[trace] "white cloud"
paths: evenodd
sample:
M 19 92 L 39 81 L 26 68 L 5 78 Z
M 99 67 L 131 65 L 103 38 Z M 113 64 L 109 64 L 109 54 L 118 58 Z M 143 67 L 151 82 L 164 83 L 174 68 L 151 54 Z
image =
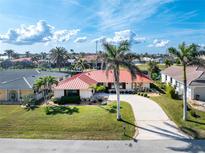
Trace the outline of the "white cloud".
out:
M 150 17 L 156 13 L 159 9 L 159 8 L 165 4 L 172 2 L 174 0 L 136 0 L 126 1 L 126 3 L 123 2 L 125 1 L 115 0 L 103 0 L 100 5 L 101 7 L 99 11 L 97 14 L 100 18 L 101 25 L 100 25 L 103 30 L 105 30 L 109 28 L 114 29 L 119 29 L 127 27 L 129 25 L 133 25 L 142 21 Z
M 87 37 L 83 36 L 85 37 L 78 37 L 77 40 L 76 38 L 74 42 L 77 43 L 82 43 L 87 41 Z
M 115 32 L 115 34 L 113 38 L 107 38 L 106 40 L 107 42 L 116 44 L 122 41 L 125 41 L 126 40 L 132 43 L 140 43 L 145 42 L 146 38 L 144 37 L 138 37 L 133 31 L 129 30 L 122 30 L 124 31 Z
M 64 42 L 69 40 L 70 38 L 71 37 L 75 35 L 80 31 L 79 29 L 69 30 L 65 30 L 53 31 L 55 28 L 44 21 L 40 20 L 34 25 L 25 26 L 25 25 L 20 26 L 20 28 L 14 29 L 9 29 L 7 33 L 3 34 L 0 34 L 0 41 L 4 43 L 14 44 L 19 45 L 29 45 L 37 43 L 47 43 L 52 41 L 59 42 Z
M 199 46 L 203 48 L 204 46 L 205 48 L 205 44 L 198 44 Z
M 155 39 L 152 44 L 149 44 L 148 47 L 165 47 L 167 44 L 168 46 L 169 40 L 163 40 Z
M 91 42 L 97 42 L 104 43 L 102 42 L 106 41 L 106 37 L 104 36 L 102 36 L 98 38 L 92 40 Z
M 56 42 L 65 42 L 69 41 L 71 37 L 77 35 L 77 33 L 81 30 L 77 29 L 73 29 L 75 30 L 61 30 L 54 32 L 52 38 L 50 39 Z

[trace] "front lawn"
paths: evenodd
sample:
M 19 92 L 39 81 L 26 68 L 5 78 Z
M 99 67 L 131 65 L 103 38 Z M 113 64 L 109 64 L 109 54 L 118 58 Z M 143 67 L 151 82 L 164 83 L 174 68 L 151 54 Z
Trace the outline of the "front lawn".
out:
M 148 71 L 149 66 L 148 65 L 147 63 L 143 64 L 138 64 L 137 67 L 142 71 Z M 166 67 L 166 65 L 164 64 L 159 64 L 156 66 L 158 66 L 160 70 L 164 70 Z
M 31 138 L 54 139 L 90 139 L 111 140 L 130 139 L 128 136 L 133 137 L 135 132 L 135 127 L 131 125 L 126 125 L 126 137 L 123 132 L 122 122 L 116 121 L 116 113 L 111 113 L 106 110 L 100 106 L 77 106 L 79 113 L 73 113 L 72 115 L 64 114 L 47 115 L 44 111 L 44 107 L 40 107 L 32 111 L 26 111 L 17 105 L 0 105 L 0 137 L 13 138 Z M 134 124 L 134 117 L 131 106 L 127 102 L 122 102 L 121 105 L 122 106 L 121 111 L 124 120 Z
M 192 109 L 192 112 L 191 109 L 188 113 L 188 121 L 183 121 L 182 118 L 182 100 L 176 100 L 169 98 L 165 95 L 160 95 L 162 96 L 152 97 L 151 99 L 158 103 L 166 113 L 169 117 L 171 119 L 178 125 L 180 129 L 196 138 L 205 138 L 205 112 L 200 111 Z M 197 115 L 201 117 L 194 117 L 192 113 L 191 115 L 191 111 L 193 114 L 193 111 Z

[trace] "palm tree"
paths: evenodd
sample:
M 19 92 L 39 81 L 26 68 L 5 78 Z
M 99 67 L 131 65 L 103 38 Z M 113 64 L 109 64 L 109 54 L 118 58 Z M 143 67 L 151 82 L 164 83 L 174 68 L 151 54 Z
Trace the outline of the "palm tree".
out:
M 87 62 L 86 61 L 79 57 L 77 59 L 76 57 L 73 67 L 73 69 L 76 70 L 82 71 L 89 67 L 91 65 L 87 64 Z
M 154 79 L 153 78 L 152 74 L 153 75 L 155 73 L 158 75 L 160 72 L 160 70 L 158 66 L 158 63 L 153 61 L 149 61 L 148 65 L 148 69 L 150 78 Z
M 57 85 L 58 83 L 58 82 L 55 77 L 51 76 L 49 76 L 45 77 L 45 79 L 47 84 L 47 88 L 50 92 L 52 88 L 52 85 Z
M 186 70 L 187 66 L 194 65 L 200 66 L 204 66 L 205 68 L 205 60 L 204 60 L 199 56 L 205 55 L 205 51 L 200 50 L 199 46 L 195 44 L 187 45 L 184 42 L 178 46 L 179 51 L 177 49 L 172 47 L 168 49 L 170 54 L 176 58 L 177 58 L 180 63 L 183 67 L 183 78 L 184 86 L 183 103 L 183 120 L 187 120 L 187 75 Z
M 166 67 L 170 67 L 172 65 L 172 61 L 166 58 L 164 62 Z
M 14 52 L 11 56 L 14 60 L 15 59 L 19 58 L 19 54 Z
M 66 62 L 68 53 L 66 49 L 62 47 L 57 47 L 50 50 L 50 57 L 53 62 L 56 63 L 56 64 L 59 69 L 60 72 L 61 70 L 61 66 Z
M 51 91 L 52 85 L 55 85 L 53 84 L 57 85 L 58 83 L 58 81 L 54 78 L 56 77 L 48 76 L 44 76 L 46 77 L 41 77 L 36 80 L 34 84 L 34 89 L 35 91 L 39 91 L 42 90 L 43 92 L 44 100 L 46 97 L 46 95 L 49 94 L 47 93 Z
M 128 51 L 130 51 L 130 43 L 127 41 L 123 41 L 118 44 L 120 45 L 115 45 L 104 42 L 103 45 L 105 51 L 102 57 L 106 65 L 106 72 L 107 76 L 109 72 L 111 70 L 113 70 L 114 74 L 114 80 L 115 88 L 117 96 L 117 120 L 119 120 L 121 119 L 120 108 L 120 92 L 119 88 L 120 80 L 119 78 L 120 74 L 120 67 L 122 67 L 127 68 L 129 72 L 130 72 L 133 79 L 136 78 L 136 73 L 140 71 L 134 64 L 133 61 L 135 58 L 135 54 L 134 54 Z
M 39 66 L 40 55 L 36 54 L 32 56 L 31 59 L 37 66 L 38 68 Z
M 45 52 L 41 52 L 40 55 L 41 55 L 41 59 L 44 59 L 42 60 L 46 59 L 47 53 Z
M 13 54 L 14 54 L 14 50 L 10 49 L 6 50 L 5 51 L 5 52 L 7 55 L 9 59 L 10 61 Z

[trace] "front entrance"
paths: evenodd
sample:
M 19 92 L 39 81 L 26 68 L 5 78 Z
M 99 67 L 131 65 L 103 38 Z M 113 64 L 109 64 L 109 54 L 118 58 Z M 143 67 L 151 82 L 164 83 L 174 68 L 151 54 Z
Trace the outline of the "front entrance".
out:
M 80 96 L 80 94 L 79 90 L 64 90 L 64 96 Z
M 17 91 L 13 90 L 11 91 L 9 91 L 9 101 L 15 102 L 18 101 L 18 95 Z

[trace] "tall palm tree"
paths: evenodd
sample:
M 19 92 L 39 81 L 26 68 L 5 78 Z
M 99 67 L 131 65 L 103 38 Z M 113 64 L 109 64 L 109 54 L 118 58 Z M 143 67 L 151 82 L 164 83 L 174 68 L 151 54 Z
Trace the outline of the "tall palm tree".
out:
M 31 58 L 31 59 L 37 66 L 38 68 L 39 66 L 40 55 L 38 54 L 34 54 Z
M 47 53 L 45 52 L 41 52 L 40 55 L 41 55 L 41 59 L 44 59 L 42 60 L 46 59 Z
M 187 74 L 186 72 L 187 66 L 194 65 L 200 66 L 204 66 L 205 68 L 205 60 L 204 60 L 199 56 L 205 55 L 205 51 L 201 50 L 200 50 L 199 46 L 195 44 L 187 45 L 183 42 L 182 44 L 179 44 L 178 49 L 172 47 L 168 49 L 169 53 L 173 56 L 178 59 L 183 68 L 183 80 L 184 84 L 183 101 L 183 120 L 187 120 Z
M 14 60 L 15 59 L 19 58 L 19 54 L 14 52 L 11 56 Z
M 114 74 L 114 83 L 117 96 L 117 120 L 119 120 L 121 119 L 120 108 L 120 91 L 119 87 L 120 81 L 119 75 L 120 77 L 120 67 L 122 67 L 127 68 L 129 72 L 130 72 L 133 79 L 136 78 L 136 73 L 140 71 L 134 64 L 133 61 L 135 58 L 135 54 L 134 54 L 128 51 L 130 51 L 130 43 L 127 41 L 123 41 L 116 45 L 110 44 L 106 42 L 103 43 L 104 50 L 105 50 L 103 55 L 102 56 L 103 59 L 106 64 L 106 72 L 107 76 L 109 72 L 111 70 L 113 70 Z
M 36 80 L 34 84 L 34 90 L 38 91 L 42 90 L 40 91 L 43 91 L 44 100 L 45 99 L 47 94 L 48 94 L 49 91 L 51 91 L 52 85 L 56 84 L 54 85 L 58 84 L 58 82 L 55 77 L 49 76 L 44 76 L 46 77 L 41 77 Z
M 47 84 L 47 88 L 50 92 L 52 88 L 52 85 L 57 85 L 58 83 L 58 82 L 55 77 L 51 76 L 49 76 L 45 77 L 45 79 Z
M 50 50 L 50 57 L 53 62 L 56 63 L 56 64 L 59 69 L 60 72 L 61 70 L 61 68 L 64 63 L 65 65 L 65 61 L 66 63 L 68 53 L 66 49 L 62 47 L 57 47 Z
M 76 57 L 73 65 L 73 69 L 76 70 L 82 71 L 89 67 L 90 65 L 84 60 L 80 57 L 77 58 Z
M 14 50 L 10 49 L 6 50 L 5 51 L 5 52 L 7 55 L 9 59 L 10 61 L 13 54 L 14 54 Z

